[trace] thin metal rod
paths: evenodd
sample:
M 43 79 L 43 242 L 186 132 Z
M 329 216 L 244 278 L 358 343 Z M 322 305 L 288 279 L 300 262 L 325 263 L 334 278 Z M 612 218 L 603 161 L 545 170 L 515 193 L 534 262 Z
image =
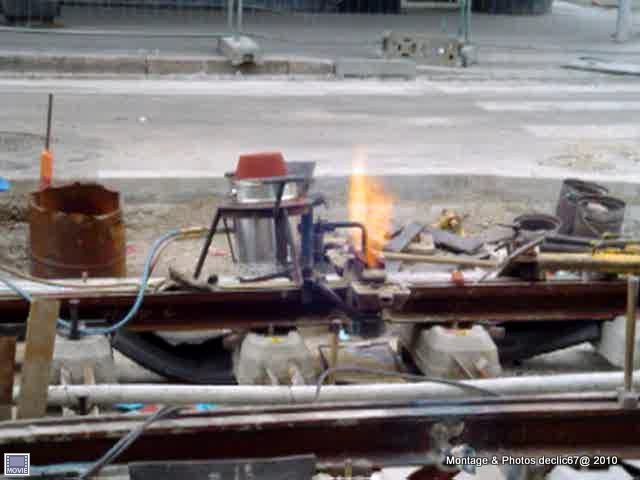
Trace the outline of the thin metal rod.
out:
M 234 33 L 235 30 L 234 25 L 233 18 L 234 20 L 234 0 L 228 0 L 227 3 L 227 24 L 229 32 L 229 34 Z
M 199 276 L 207 256 L 214 236 L 217 230 L 217 227 L 222 214 L 217 210 L 212 222 L 211 227 L 208 233 L 195 269 L 194 276 L 196 280 Z
M 635 276 L 628 276 L 627 301 L 627 310 L 626 325 L 625 344 L 626 342 L 625 355 L 624 387 L 627 392 L 633 391 L 633 370 L 636 332 L 636 325 L 637 309 L 639 286 L 639 279 Z
M 237 258 L 234 251 L 233 242 L 230 235 L 230 231 L 228 225 L 226 217 L 223 217 L 222 222 L 223 220 L 223 225 L 225 229 L 225 232 L 232 260 L 235 264 L 237 262 Z M 235 221 L 234 223 L 234 233 L 235 231 Z
M 465 44 L 469 44 L 471 41 L 471 20 L 472 10 L 471 6 L 472 4 L 472 0 L 466 0 L 465 5 L 466 10 L 465 21 Z
M 618 12 L 615 37 L 616 42 L 626 42 L 631 38 L 633 29 L 632 10 L 632 0 L 619 0 L 618 5 Z
M 243 0 L 237 0 L 238 5 L 237 18 L 237 31 L 238 33 L 242 33 L 243 25 Z
M 46 127 L 45 146 L 45 150 L 49 150 L 50 146 L 51 136 L 52 114 L 53 100 L 53 94 L 50 93 L 48 96 L 48 103 L 47 120 Z

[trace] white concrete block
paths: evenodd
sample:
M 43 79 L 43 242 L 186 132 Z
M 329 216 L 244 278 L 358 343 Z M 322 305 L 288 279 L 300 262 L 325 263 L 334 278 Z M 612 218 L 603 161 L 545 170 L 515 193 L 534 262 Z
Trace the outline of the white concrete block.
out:
M 221 54 L 228 58 L 233 66 L 237 66 L 245 64 L 257 64 L 261 63 L 261 50 L 258 44 L 251 38 L 246 36 L 238 35 L 237 36 L 222 37 L 219 42 L 219 50 Z
M 604 357 L 608 362 L 617 367 L 624 368 L 625 346 L 626 316 L 618 316 L 612 321 L 603 323 L 601 339 L 597 346 L 598 353 Z M 634 369 L 640 368 L 640 321 L 636 321 L 636 333 L 634 363 Z
M 419 326 L 409 325 L 402 327 L 400 335 L 400 341 L 411 355 L 418 368 L 426 375 L 442 378 L 452 378 L 487 377 L 498 377 L 501 373 L 498 352 L 495 343 L 486 330 L 481 326 L 475 326 L 470 329 L 459 329 L 436 326 L 423 330 Z
M 294 376 L 303 383 L 312 384 L 315 379 L 315 373 L 312 356 L 300 334 L 296 331 L 291 331 L 286 336 L 264 335 L 249 333 L 245 338 L 239 350 L 234 353 L 234 372 L 239 385 L 256 385 L 277 383 L 283 385 L 292 383 Z
M 52 366 L 51 379 L 52 383 L 60 383 L 60 369 L 63 364 L 71 374 L 72 383 L 83 383 L 84 377 L 84 368 L 88 366 L 94 369 L 96 383 L 116 383 L 117 376 L 110 343 L 106 337 L 97 335 L 74 340 L 70 340 L 60 336 L 56 337 Z

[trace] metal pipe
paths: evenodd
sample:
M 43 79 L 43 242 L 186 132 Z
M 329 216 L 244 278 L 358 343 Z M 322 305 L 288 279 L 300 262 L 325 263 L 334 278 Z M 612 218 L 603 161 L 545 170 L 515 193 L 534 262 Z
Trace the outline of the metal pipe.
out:
M 62 385 L 49 387 L 48 400 L 50 406 L 76 406 L 80 398 L 85 398 L 91 403 L 99 405 L 111 405 L 119 403 L 153 403 L 181 405 L 203 403 L 234 405 L 301 404 L 314 403 L 316 396 L 317 386 L 212 386 L 140 384 L 136 385 Z M 603 372 L 597 373 L 498 378 L 460 381 L 462 383 L 490 390 L 503 395 L 533 395 L 555 393 L 572 393 L 602 391 L 613 392 L 623 381 L 623 372 Z M 322 387 L 316 402 L 363 402 L 397 401 L 399 402 L 468 397 L 468 392 L 451 386 L 423 382 L 407 384 L 378 384 L 339 386 L 327 385 Z M 635 387 L 640 387 L 640 377 L 635 375 Z M 19 392 L 15 389 L 13 398 L 18 398 Z
M 334 222 L 323 222 L 320 226 L 328 231 L 332 231 L 338 229 L 347 229 L 356 228 L 361 231 L 361 245 L 362 253 L 365 254 L 368 248 L 368 235 L 366 227 L 363 223 L 359 222 L 351 221 L 338 221 Z
M 240 35 L 242 33 L 243 25 L 243 0 L 237 0 L 238 4 L 237 17 L 237 31 Z M 284 184 L 283 187 L 284 189 Z
M 235 30 L 234 27 L 234 21 L 233 23 L 234 15 L 234 0 L 228 0 L 227 3 L 227 26 L 229 31 L 227 35 L 232 34 L 233 34 Z
M 589 253 L 540 253 L 536 256 L 535 261 L 540 268 L 548 270 L 596 271 L 600 272 L 617 273 L 628 273 L 635 274 L 640 273 L 640 255 L 627 253 L 610 253 L 598 252 L 593 254 Z
M 639 286 L 639 279 L 635 276 L 628 276 L 627 301 L 626 329 L 625 340 L 625 358 L 624 381 L 624 387 L 626 392 L 631 392 L 633 389 L 633 377 L 634 355 L 636 332 L 636 327 L 637 309 Z
M 618 12 L 616 26 L 615 40 L 620 43 L 628 41 L 632 35 L 633 24 L 632 15 L 632 0 L 619 0 L 618 5 Z
M 48 102 L 47 119 L 46 128 L 45 145 L 45 149 L 48 150 L 50 149 L 51 137 L 52 116 L 53 98 L 53 94 L 50 93 L 48 96 Z

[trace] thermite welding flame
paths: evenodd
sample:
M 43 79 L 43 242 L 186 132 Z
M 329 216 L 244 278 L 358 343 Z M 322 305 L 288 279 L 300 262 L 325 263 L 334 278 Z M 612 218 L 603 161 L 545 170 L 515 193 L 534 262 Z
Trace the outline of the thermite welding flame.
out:
M 393 205 L 392 198 L 384 189 L 381 183 L 365 173 L 367 154 L 365 148 L 356 148 L 353 159 L 352 174 L 350 178 L 349 197 L 349 217 L 351 221 L 359 222 L 365 225 L 368 235 L 367 251 L 364 252 L 368 266 L 373 267 L 377 264 L 378 254 L 383 248 L 390 229 Z M 361 245 L 361 232 L 354 228 L 351 232 L 352 243 L 357 247 Z

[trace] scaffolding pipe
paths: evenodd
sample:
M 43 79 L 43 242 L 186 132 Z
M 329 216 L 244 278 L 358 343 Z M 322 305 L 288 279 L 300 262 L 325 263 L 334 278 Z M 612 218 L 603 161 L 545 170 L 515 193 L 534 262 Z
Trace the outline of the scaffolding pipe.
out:
M 616 29 L 615 38 L 616 42 L 622 43 L 628 41 L 632 35 L 633 26 L 632 13 L 632 0 L 618 0 L 618 11 Z
M 172 405 L 186 405 L 202 403 L 210 403 L 228 405 L 265 405 L 302 404 L 332 402 L 370 402 L 393 401 L 400 402 L 469 397 L 469 391 L 450 386 L 425 382 L 405 384 L 380 384 L 337 386 L 329 385 L 323 386 L 316 400 L 316 386 L 233 386 L 166 385 L 152 384 L 124 385 L 62 385 L 49 387 L 48 400 L 50 406 L 76 406 L 82 401 L 105 406 L 121 403 L 154 403 Z M 461 383 L 478 387 L 503 395 L 532 395 L 595 392 L 614 392 L 623 382 L 624 372 L 595 373 L 513 377 L 461 381 Z M 640 388 L 640 375 L 634 375 L 634 385 Z M 15 391 L 14 398 L 20 393 Z

